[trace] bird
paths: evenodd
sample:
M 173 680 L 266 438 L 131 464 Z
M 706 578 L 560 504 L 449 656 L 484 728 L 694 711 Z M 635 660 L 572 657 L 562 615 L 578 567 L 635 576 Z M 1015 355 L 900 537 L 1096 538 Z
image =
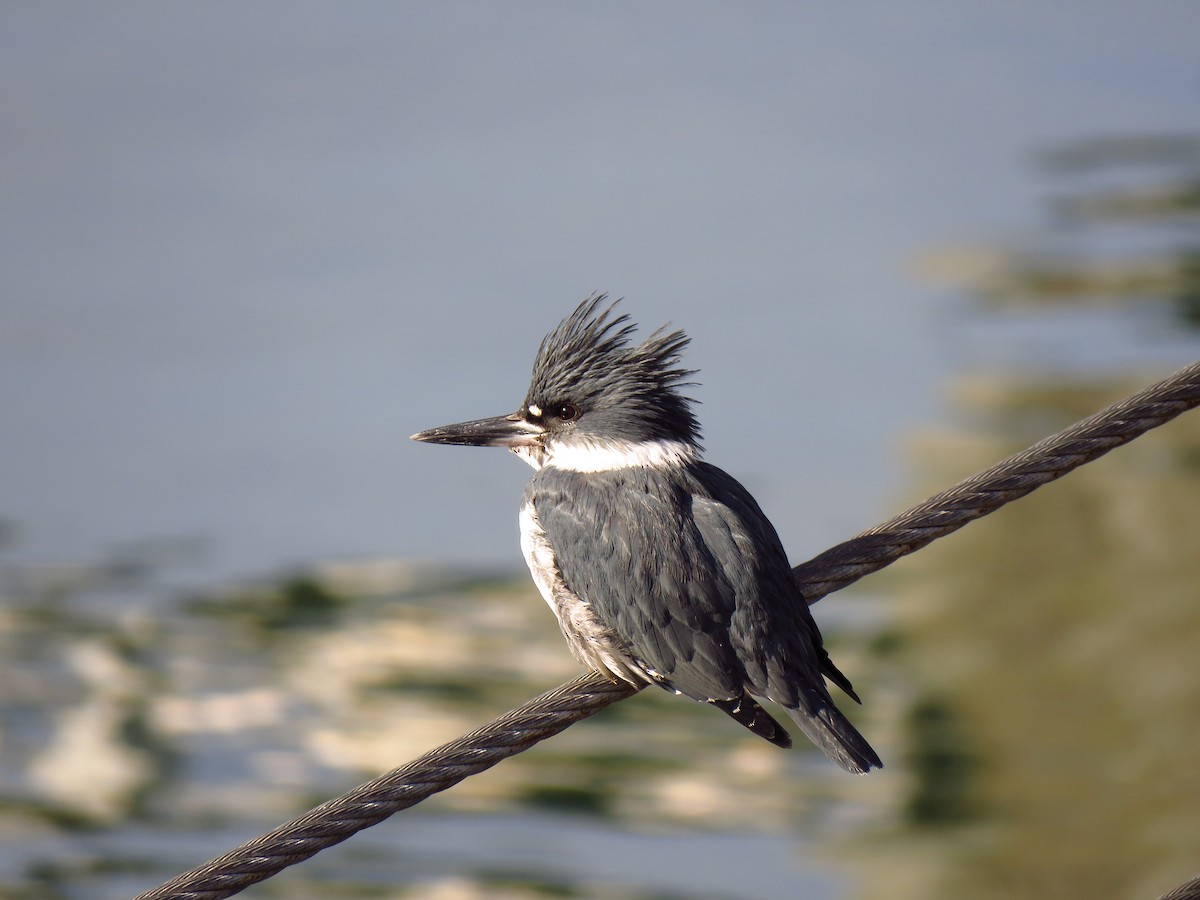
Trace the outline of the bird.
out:
M 508 448 L 535 470 L 522 496 L 519 518 L 522 550 L 538 590 L 555 615 L 571 652 L 586 668 L 641 687 L 651 685 L 712 705 L 758 736 L 784 749 L 793 745 L 789 732 L 761 705 L 764 700 L 778 705 L 830 760 L 856 775 L 883 766 L 877 753 L 836 706 L 825 679 L 861 703 L 848 678 L 834 665 L 798 585 L 777 532 L 752 495 L 729 474 L 704 460 L 700 425 L 685 390 L 696 370 L 684 368 L 681 355 L 691 341 L 683 331 L 660 327 L 639 344 L 632 341 L 636 326 L 603 292 L 587 297 L 540 342 L 525 399 L 515 413 L 434 428 L 412 435 L 414 441 L 445 445 L 490 446 Z

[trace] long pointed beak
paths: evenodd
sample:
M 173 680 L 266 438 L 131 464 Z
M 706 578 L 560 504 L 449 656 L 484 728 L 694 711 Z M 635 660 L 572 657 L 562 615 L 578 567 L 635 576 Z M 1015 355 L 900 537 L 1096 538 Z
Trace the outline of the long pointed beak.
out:
M 430 443 L 475 446 L 497 446 L 509 448 L 534 445 L 543 433 L 544 429 L 525 420 L 519 412 L 511 415 L 471 421 L 434 428 L 412 435 L 411 440 Z

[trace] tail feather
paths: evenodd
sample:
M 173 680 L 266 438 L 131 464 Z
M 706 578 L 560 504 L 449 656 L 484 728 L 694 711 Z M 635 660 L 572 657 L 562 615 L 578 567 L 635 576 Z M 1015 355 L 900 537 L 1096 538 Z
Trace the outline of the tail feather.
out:
M 850 681 L 836 666 L 826 652 L 821 648 L 820 668 L 823 675 L 831 681 L 856 702 L 861 704 L 861 700 L 854 690 Z
M 784 708 L 788 714 L 812 742 L 831 760 L 851 773 L 866 774 L 871 768 L 883 768 L 881 760 L 869 744 L 826 695 L 808 697 L 814 712 L 808 712 L 802 708 Z M 792 739 L 788 731 L 748 694 L 740 699 L 711 699 L 707 701 L 753 733 L 782 748 L 791 748 Z
M 882 768 L 883 764 L 874 750 L 843 714 L 827 699 L 814 706 L 814 712 L 808 712 L 801 708 L 787 708 L 787 713 L 794 720 L 809 739 L 831 760 L 851 773 L 866 774 L 871 768 Z
M 729 700 L 711 699 L 706 701 L 724 712 L 740 724 L 755 734 L 780 747 L 787 748 L 792 747 L 792 740 L 788 731 L 753 699 L 747 695 L 740 699 Z

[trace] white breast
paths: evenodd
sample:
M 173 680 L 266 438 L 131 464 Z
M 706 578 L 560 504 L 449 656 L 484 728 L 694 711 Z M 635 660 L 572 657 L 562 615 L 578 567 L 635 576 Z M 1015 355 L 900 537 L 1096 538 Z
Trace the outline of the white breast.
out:
M 532 502 L 527 502 L 520 509 L 519 520 L 521 548 L 534 581 L 544 599 L 553 611 L 555 610 L 554 589 L 555 582 L 559 580 L 553 551 L 539 522 Z
M 639 664 L 621 649 L 612 631 L 597 618 L 588 603 L 568 588 L 557 565 L 554 550 L 541 526 L 533 502 L 526 502 L 521 508 L 519 516 L 522 549 L 533 579 L 544 599 L 555 615 L 572 654 L 585 666 L 599 672 L 610 673 L 623 680 L 639 685 L 652 680 Z

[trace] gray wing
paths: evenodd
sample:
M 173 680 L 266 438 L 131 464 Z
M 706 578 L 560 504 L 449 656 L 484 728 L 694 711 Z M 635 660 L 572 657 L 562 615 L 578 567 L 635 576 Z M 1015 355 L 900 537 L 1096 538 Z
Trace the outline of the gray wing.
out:
M 717 528 L 713 535 L 719 547 L 710 546 L 711 510 L 695 515 L 689 491 L 649 470 L 634 472 L 626 470 L 618 480 L 601 473 L 532 481 L 530 489 L 540 524 L 556 554 L 556 561 L 566 586 L 591 607 L 597 617 L 614 632 L 628 654 L 661 685 L 698 700 L 739 700 L 745 695 L 746 673 L 729 637 L 738 598 L 718 555 L 728 551 L 729 528 Z
M 821 671 L 825 655 L 820 634 L 794 581 L 785 551 L 774 528 L 751 495 L 738 481 L 717 467 L 701 463 L 693 469 L 697 485 L 694 518 L 706 547 L 736 575 L 737 591 L 730 629 L 732 643 L 747 672 L 746 687 L 789 708 L 801 703 L 802 685 L 812 685 L 825 692 Z
M 835 705 L 821 676 L 827 676 L 857 700 L 848 680 L 833 664 L 824 648 L 821 635 L 796 584 L 775 530 L 747 491 L 729 475 L 714 467 L 701 464 L 696 471 L 697 480 L 706 487 L 705 494 L 720 501 L 697 502 L 696 518 L 709 546 L 717 549 L 726 540 L 741 550 L 744 577 L 739 583 L 747 587 L 739 595 L 731 625 L 731 637 L 736 651 L 746 667 L 749 690 L 780 703 L 806 734 L 830 759 L 849 771 L 860 774 L 883 765 L 874 750 Z
M 790 737 L 748 694 L 766 697 L 783 705 L 802 730 L 832 759 L 849 771 L 860 773 L 881 765 L 876 753 L 835 706 L 825 686 L 822 673 L 849 690 L 849 683 L 827 657 L 820 634 L 794 581 L 778 536 L 751 496 L 734 479 L 715 467 L 700 463 L 667 479 L 652 470 L 581 476 L 564 473 L 531 482 L 526 499 L 533 502 L 566 588 L 585 603 L 622 644 L 620 649 L 660 685 L 699 700 L 708 701 L 757 734 L 781 746 L 790 746 Z

